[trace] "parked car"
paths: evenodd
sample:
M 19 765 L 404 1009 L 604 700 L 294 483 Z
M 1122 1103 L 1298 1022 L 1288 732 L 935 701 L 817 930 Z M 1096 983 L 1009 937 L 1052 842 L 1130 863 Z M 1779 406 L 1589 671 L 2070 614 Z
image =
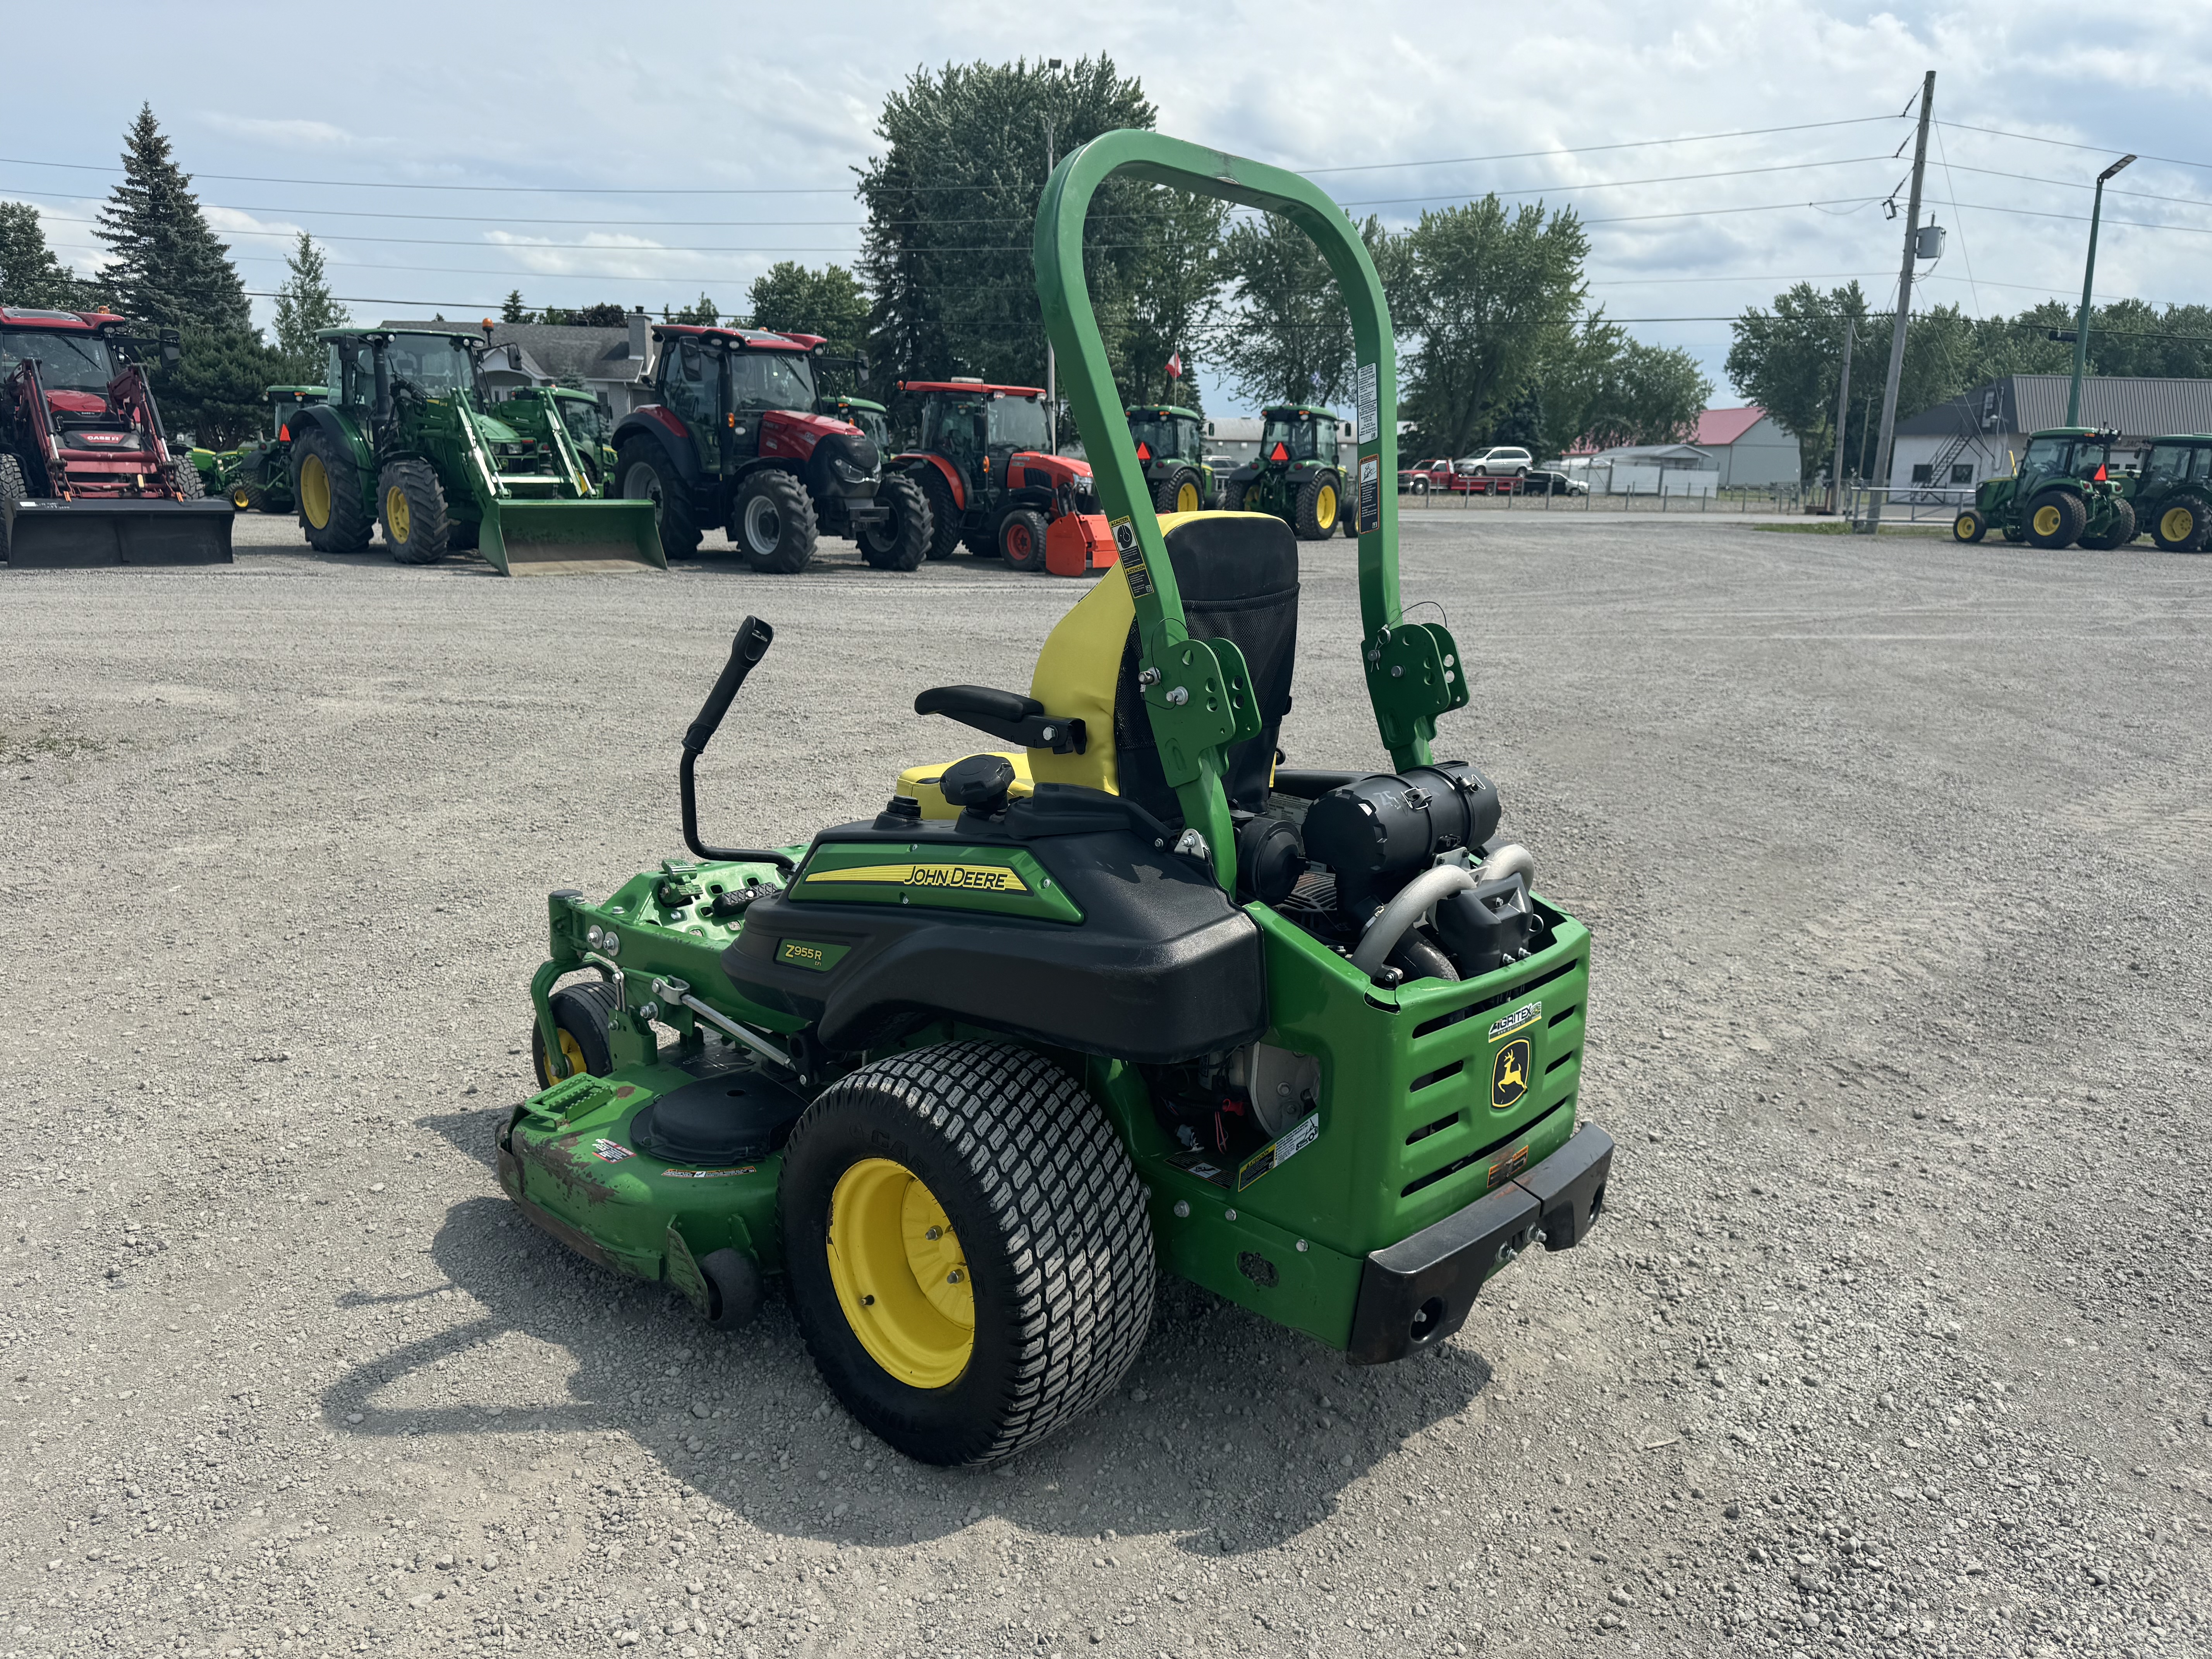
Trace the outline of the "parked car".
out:
M 1454 470 L 1462 476 L 1479 477 L 1525 477 L 1533 465 L 1532 454 L 1527 449 L 1515 447 L 1494 447 L 1454 462 Z
M 1401 494 L 1425 495 L 1431 489 L 1448 488 L 1452 474 L 1452 463 L 1449 458 L 1434 458 L 1417 460 L 1401 469 L 1399 475 L 1399 490 Z
M 1585 480 L 1556 470 L 1539 468 L 1530 471 L 1522 483 L 1523 493 L 1576 496 L 1589 495 L 1589 485 Z

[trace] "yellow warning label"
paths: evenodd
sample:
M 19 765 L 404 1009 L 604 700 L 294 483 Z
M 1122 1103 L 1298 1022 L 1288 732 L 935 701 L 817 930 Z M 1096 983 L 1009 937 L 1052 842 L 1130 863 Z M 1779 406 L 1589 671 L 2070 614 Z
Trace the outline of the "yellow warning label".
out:
M 1015 870 L 998 866 L 955 864 L 887 864 L 808 872 L 804 879 L 808 883 L 854 883 L 992 892 L 1026 893 L 1030 890 Z

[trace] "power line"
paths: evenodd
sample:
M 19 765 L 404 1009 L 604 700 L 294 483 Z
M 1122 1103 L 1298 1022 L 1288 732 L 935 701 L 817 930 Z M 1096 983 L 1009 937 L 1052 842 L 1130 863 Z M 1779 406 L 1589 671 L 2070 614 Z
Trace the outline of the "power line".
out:
M 1749 176 L 1887 160 L 1887 155 L 1831 160 L 1616 181 L 1601 181 L 1484 191 L 1486 195 L 1503 197 L 1543 196 L 1600 189 L 1620 188 Z M 1368 198 L 1340 202 L 1341 207 L 1374 206 L 1431 201 L 1473 199 L 1469 192 L 1446 192 L 1421 196 L 1389 198 Z
M 1892 121 L 1901 118 L 1881 115 L 1703 135 L 1498 154 L 1486 155 L 1319 167 L 1299 167 L 1295 170 L 1309 174 L 1412 168 L 1468 164 L 1594 153 L 1613 150 L 1724 140 L 1732 138 Z
M 574 185 L 543 186 L 325 179 L 278 176 L 193 173 L 187 177 L 228 182 L 252 182 L 331 187 L 512 193 L 680 196 L 738 195 L 849 194 L 857 187 L 852 185 L 817 187 L 657 187 Z M 0 156 L 0 163 L 70 170 L 119 173 L 125 170 L 118 166 L 58 162 Z
M 1935 125 L 1950 127 L 1954 130 L 1979 133 L 2025 142 L 2032 142 L 2106 155 L 2112 155 L 2121 147 L 2094 145 L 1959 123 L 1939 122 Z M 2212 171 L 2212 163 L 2139 154 L 2137 160 L 2179 166 L 2204 171 Z

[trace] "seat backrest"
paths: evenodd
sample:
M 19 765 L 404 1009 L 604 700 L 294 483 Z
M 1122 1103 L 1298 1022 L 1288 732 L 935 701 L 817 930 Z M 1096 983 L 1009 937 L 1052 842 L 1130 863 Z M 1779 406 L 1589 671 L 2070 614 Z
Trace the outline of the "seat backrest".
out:
M 1290 707 L 1297 633 L 1299 547 L 1288 525 L 1270 514 L 1203 512 L 1163 515 L 1159 521 L 1193 637 L 1229 638 L 1243 653 L 1263 717 L 1261 733 L 1232 749 L 1225 786 L 1231 806 L 1256 811 L 1264 806 L 1282 719 Z M 1164 778 L 1137 683 L 1139 653 L 1133 605 L 1122 568 L 1108 570 L 1053 630 L 1039 655 L 1030 692 L 1051 714 L 1084 720 L 1092 738 L 1081 756 L 1030 749 L 1029 770 L 1035 781 L 1076 784 L 1127 795 L 1168 823 L 1180 822 L 1180 805 Z

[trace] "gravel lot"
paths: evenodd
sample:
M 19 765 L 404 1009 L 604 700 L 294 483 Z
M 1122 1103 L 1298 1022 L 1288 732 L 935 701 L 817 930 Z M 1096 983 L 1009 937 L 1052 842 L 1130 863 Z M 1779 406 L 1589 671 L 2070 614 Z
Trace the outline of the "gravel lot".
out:
M 514 1218 L 489 1167 L 495 1121 L 527 1088 L 526 992 L 551 887 L 602 890 L 677 848 L 675 744 L 749 607 L 781 635 L 702 771 L 709 836 L 741 843 L 873 811 L 902 762 L 961 751 L 957 729 L 908 713 L 916 689 L 959 680 L 1015 686 L 1073 586 L 957 561 L 907 577 L 867 572 L 844 545 L 805 578 L 759 579 L 714 561 L 662 575 L 522 581 L 306 554 L 285 520 L 242 525 L 236 566 L 199 572 L 0 573 L 0 884 L 33 972 L 0 1040 L 19 1121 L 3 1178 L 0 1655 L 977 1654 L 2212 1653 L 2212 1228 L 2207 1194 L 2211 559 L 1772 534 L 1721 523 L 1499 516 L 1408 526 L 1406 589 L 1449 612 L 1477 693 L 1440 748 L 1492 769 L 1548 891 L 1597 932 L 1585 1110 L 1620 1140 L 1611 1211 L 1588 1248 L 1513 1267 L 1446 1350 L 1371 1371 L 1183 1288 L 1111 1407 L 994 1476 L 938 1472 L 888 1455 L 826 1400 L 781 1304 L 734 1339 L 706 1332 L 673 1293 L 610 1279 Z M 1351 548 L 1309 549 L 1304 656 L 1285 746 L 1303 763 L 1382 763 L 1355 672 Z

